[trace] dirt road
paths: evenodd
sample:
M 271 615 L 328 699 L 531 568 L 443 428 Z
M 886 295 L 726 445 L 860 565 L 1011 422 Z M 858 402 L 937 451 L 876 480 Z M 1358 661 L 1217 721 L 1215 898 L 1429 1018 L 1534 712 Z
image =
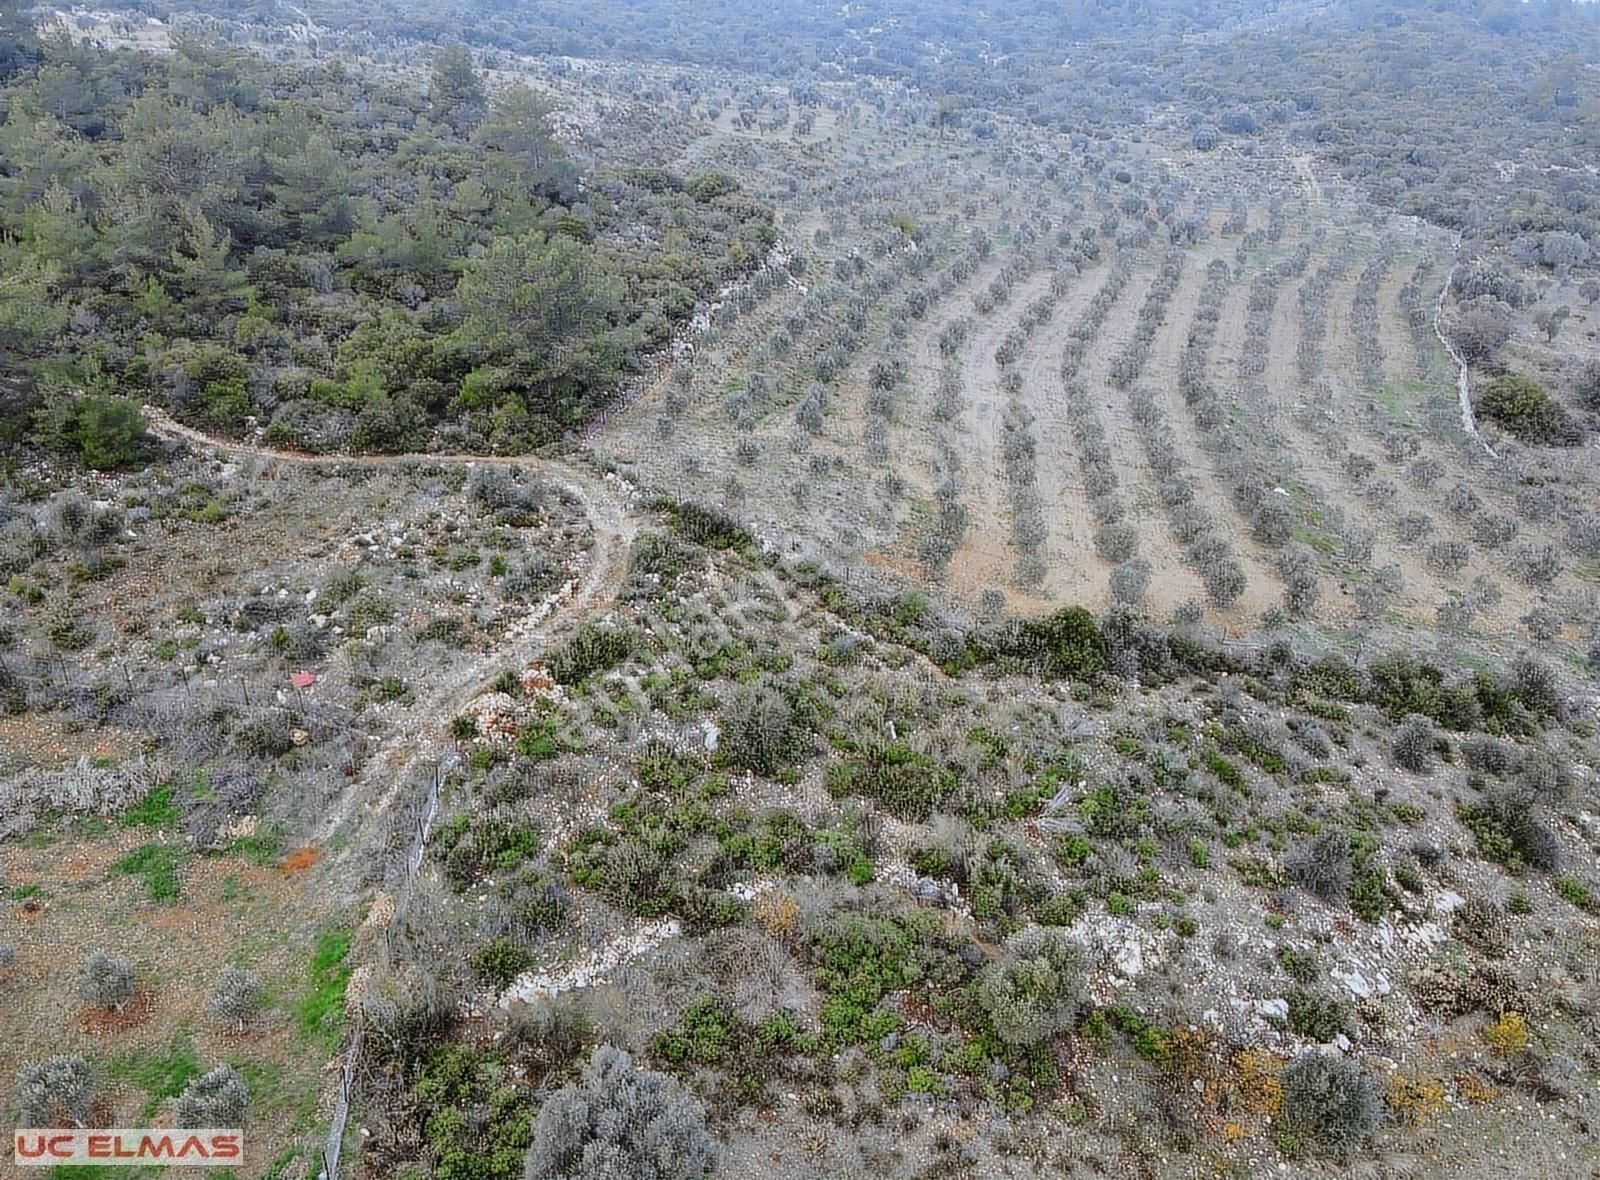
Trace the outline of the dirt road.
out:
M 594 540 L 582 570 L 551 597 L 534 606 L 508 633 L 508 638 L 483 665 L 474 663 L 435 680 L 409 704 L 388 738 L 369 759 L 319 829 L 318 838 L 324 841 L 361 808 L 374 818 L 388 812 L 402 788 L 417 779 L 419 770 L 438 766 L 454 746 L 443 727 L 469 701 L 484 692 L 502 669 L 530 663 L 566 628 L 613 603 L 624 580 L 629 553 L 637 531 L 632 487 L 616 476 L 602 476 L 576 463 L 535 457 L 443 454 L 348 455 L 311 455 L 215 438 L 177 422 L 160 408 L 147 406 L 144 410 L 152 434 L 235 458 L 250 457 L 302 467 L 363 466 L 392 467 L 415 463 L 468 467 L 480 465 L 509 466 L 536 474 L 572 496 L 589 520 Z

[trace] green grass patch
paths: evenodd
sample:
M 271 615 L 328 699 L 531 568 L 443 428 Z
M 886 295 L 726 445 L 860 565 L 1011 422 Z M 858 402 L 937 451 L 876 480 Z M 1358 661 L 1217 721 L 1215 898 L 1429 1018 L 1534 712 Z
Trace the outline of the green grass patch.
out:
M 169 844 L 146 844 L 130 852 L 118 860 L 113 867 L 116 872 L 139 877 L 143 882 L 151 900 L 164 903 L 175 902 L 181 893 L 181 878 L 185 855 L 180 846 Z
M 1592 890 L 1583 882 L 1571 876 L 1557 877 L 1552 883 L 1556 893 L 1571 904 L 1581 909 L 1588 909 L 1594 904 L 1594 896 Z
M 174 801 L 174 788 L 170 783 L 153 789 L 122 815 L 119 822 L 124 828 L 145 827 L 168 828 L 175 827 L 182 818 L 181 810 Z
M 109 1080 L 129 1085 L 145 1093 L 148 1099 L 139 1113 L 146 1118 L 156 1113 L 166 1101 L 180 1095 L 188 1084 L 203 1073 L 204 1069 L 194 1045 L 186 1035 L 180 1034 L 165 1046 L 136 1050 L 113 1058 L 106 1068 L 106 1075 Z
M 297 1028 L 305 1039 L 331 1051 L 340 1040 L 346 987 L 352 970 L 346 963 L 351 943 L 351 932 L 338 929 L 327 929 L 318 934 L 307 969 L 307 989 L 295 1002 L 292 1009 Z
M 264 867 L 275 866 L 282 858 L 284 853 L 282 839 L 277 833 L 268 831 L 231 839 L 227 846 L 227 853 L 241 857 L 253 865 Z

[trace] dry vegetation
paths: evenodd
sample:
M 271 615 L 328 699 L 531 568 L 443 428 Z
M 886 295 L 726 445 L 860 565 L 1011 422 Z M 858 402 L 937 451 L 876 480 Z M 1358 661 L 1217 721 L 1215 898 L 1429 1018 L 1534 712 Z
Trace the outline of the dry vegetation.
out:
M 557 413 L 526 339 L 482 353 L 454 292 L 512 230 L 450 153 L 486 150 L 427 98 L 395 99 L 463 229 L 427 291 L 362 293 L 362 266 L 291 313 L 407 323 L 437 389 L 400 455 L 343 454 L 273 429 L 284 324 L 250 344 L 251 311 L 203 326 L 250 371 L 224 432 L 159 379 L 130 411 L 127 462 L 94 462 L 107 436 L 81 408 L 141 374 L 132 320 L 65 322 L 62 347 L 0 386 L 11 416 L 0 518 L 0 1107 L 111 1126 L 240 1114 L 250 1137 L 249 1177 L 316 1177 L 333 1127 L 345 1176 L 453 1180 L 599 1176 L 585 1147 L 635 1177 L 958 1177 L 1594 1173 L 1600 1031 L 1599 469 L 1600 349 L 1592 261 L 1551 227 L 1532 245 L 1495 215 L 1465 238 L 1440 187 L 1457 151 L 1351 154 L 1340 126 L 1307 149 L 1305 110 L 1217 111 L 1134 70 L 1080 128 L 1057 119 L 1053 83 L 1020 110 L 953 72 L 945 105 L 899 77 L 921 50 L 877 41 L 854 76 L 783 77 L 735 68 L 685 23 L 686 66 L 637 49 L 597 50 L 557 3 L 537 18 L 587 52 L 561 57 L 499 31 L 478 59 L 493 94 L 535 86 L 563 158 L 606 190 L 547 195 L 539 218 L 634 284 L 687 276 L 615 304 L 618 352 Z M 200 6 L 164 14 L 188 32 L 224 32 L 291 72 L 312 52 L 412 80 L 430 15 L 314 9 L 301 23 Z M 1208 16 L 1160 48 L 1169 67 L 1195 44 L 1299 36 L 1294 7 L 1260 28 Z M 80 32 L 176 53 L 155 33 L 95 17 Z M 1135 89 L 1162 108 L 1133 120 Z

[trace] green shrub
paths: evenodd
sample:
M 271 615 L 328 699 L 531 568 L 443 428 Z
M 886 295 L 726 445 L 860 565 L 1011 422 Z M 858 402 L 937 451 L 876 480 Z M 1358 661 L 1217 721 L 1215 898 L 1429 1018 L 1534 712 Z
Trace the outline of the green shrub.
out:
M 456 889 L 462 890 L 489 876 L 505 874 L 538 855 L 542 845 L 542 837 L 536 825 L 526 820 L 493 815 L 478 816 L 458 815 L 437 830 L 433 842 L 434 853 L 443 861 L 447 878 Z
M 1349 902 L 1352 912 L 1357 916 L 1370 923 L 1379 922 L 1388 909 L 1390 900 L 1382 872 L 1376 869 L 1369 869 L 1356 877 L 1349 889 Z
M 875 914 L 847 911 L 833 914 L 808 933 L 807 946 L 823 996 L 822 1023 L 825 1036 L 835 1046 L 858 1044 L 873 1045 L 899 1025 L 899 1018 L 879 1006 L 888 993 L 909 988 L 940 971 L 947 958 L 939 943 L 937 918 L 929 913 Z
M 480 979 L 498 992 L 503 990 L 536 962 L 532 952 L 512 938 L 503 936 L 494 939 L 478 948 L 473 957 L 473 967 Z
M 663 505 L 674 529 L 687 540 L 710 549 L 748 551 L 755 549 L 754 539 L 749 532 L 715 509 L 691 502 L 671 502 Z
M 1583 440 L 1581 428 L 1570 417 L 1564 407 L 1537 382 L 1530 378 L 1509 374 L 1498 378 L 1482 389 L 1475 400 L 1476 413 L 1495 423 L 1522 441 L 1539 445 L 1575 445 Z
M 1041 674 L 1051 677 L 1090 680 L 1097 678 L 1107 667 L 1107 646 L 1105 637 L 1093 615 L 1081 607 L 1070 607 L 1038 620 L 1014 620 L 978 641 L 988 655 L 1020 660 L 1038 668 Z
M 1558 895 L 1571 904 L 1581 909 L 1590 909 L 1594 902 L 1594 894 L 1588 885 L 1574 877 L 1560 877 L 1553 880 L 1552 885 Z
M 676 1073 L 712 1067 L 720 1070 L 726 1079 L 728 1095 L 735 1103 L 769 1107 L 773 1100 L 767 1084 L 779 1070 L 786 1055 L 811 1049 L 813 1038 L 804 1033 L 792 1013 L 778 1012 L 756 1024 L 740 1018 L 722 999 L 706 993 L 691 1003 L 677 1024 L 657 1032 L 651 1042 L 651 1055 Z
M 1159 1063 L 1170 1059 L 1172 1049 L 1170 1032 L 1158 1024 L 1145 1018 L 1126 1005 L 1118 1004 L 1101 1010 L 1107 1023 L 1128 1037 L 1136 1053 L 1147 1061 Z
M 1034 918 L 1040 925 L 1060 927 L 1071 926 L 1087 911 L 1087 899 L 1082 891 L 1072 891 L 1042 901 L 1035 907 Z
M 691 1004 L 676 1026 L 661 1030 L 652 1038 L 651 1051 L 654 1056 L 670 1066 L 697 1065 L 719 1065 L 736 1048 L 739 1032 L 739 1020 L 726 1004 L 714 996 L 703 995 Z
M 596 890 L 608 903 L 642 916 L 657 917 L 671 911 L 681 898 L 674 860 L 682 845 L 677 836 L 656 826 L 623 836 L 595 829 L 580 835 L 567 850 L 568 865 L 574 881 L 583 887 Z
M 36 418 L 35 436 L 48 448 L 74 454 L 87 466 L 96 470 L 109 471 L 139 466 L 150 458 L 151 448 L 145 420 L 137 404 L 129 398 L 89 393 L 55 401 Z
M 924 820 L 936 810 L 946 809 L 959 791 L 959 782 L 953 769 L 937 766 L 931 758 L 901 743 L 872 746 L 828 767 L 825 778 L 827 788 L 833 796 L 858 795 L 874 799 L 895 816 L 908 820 Z
M 421 1065 L 411 1091 L 417 1110 L 416 1122 L 432 1164 L 430 1175 L 437 1180 L 521 1180 L 526 1153 L 534 1138 L 532 1102 L 526 1089 L 516 1084 L 495 1050 L 449 1043 L 433 1048 Z
M 1397 723 L 1414 714 L 1420 714 L 1449 729 L 1462 731 L 1474 728 L 1481 721 L 1482 709 L 1475 684 L 1447 684 L 1443 670 L 1434 665 L 1421 662 L 1407 655 L 1396 654 L 1375 662 L 1369 668 L 1369 699 Z
M 1306 987 L 1297 987 L 1289 991 L 1287 998 L 1288 1007 L 1287 1024 L 1291 1032 L 1321 1043 L 1332 1042 L 1339 1034 L 1349 1034 L 1352 1030 L 1352 1014 L 1349 1007 L 1335 998 Z
M 1151 814 L 1148 802 L 1138 793 L 1131 782 L 1118 781 L 1099 786 L 1086 794 L 1078 803 L 1079 817 L 1088 835 L 1103 839 L 1121 839 L 1139 835 L 1150 822 Z
M 559 684 L 574 685 L 598 673 L 610 670 L 632 655 L 638 645 L 638 637 L 631 631 L 585 623 L 567 642 L 553 652 L 547 662 L 549 672 Z

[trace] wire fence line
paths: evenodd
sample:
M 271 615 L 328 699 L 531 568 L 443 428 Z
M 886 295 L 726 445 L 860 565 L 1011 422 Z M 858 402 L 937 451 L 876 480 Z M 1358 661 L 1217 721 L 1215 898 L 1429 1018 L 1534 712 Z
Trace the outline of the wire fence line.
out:
M 394 933 L 397 923 L 402 920 L 426 856 L 427 843 L 438 812 L 443 783 L 459 762 L 459 756 L 452 750 L 436 763 L 429 782 L 429 786 L 407 850 L 405 872 L 393 914 L 382 932 L 381 939 L 385 960 L 392 954 Z M 358 1004 L 354 1008 L 353 1029 L 341 1069 L 340 1083 L 331 1115 L 328 1134 L 322 1154 L 322 1168 L 318 1180 L 337 1180 L 343 1145 L 347 1132 L 355 1079 L 365 1047 L 366 1031 L 362 1007 Z

